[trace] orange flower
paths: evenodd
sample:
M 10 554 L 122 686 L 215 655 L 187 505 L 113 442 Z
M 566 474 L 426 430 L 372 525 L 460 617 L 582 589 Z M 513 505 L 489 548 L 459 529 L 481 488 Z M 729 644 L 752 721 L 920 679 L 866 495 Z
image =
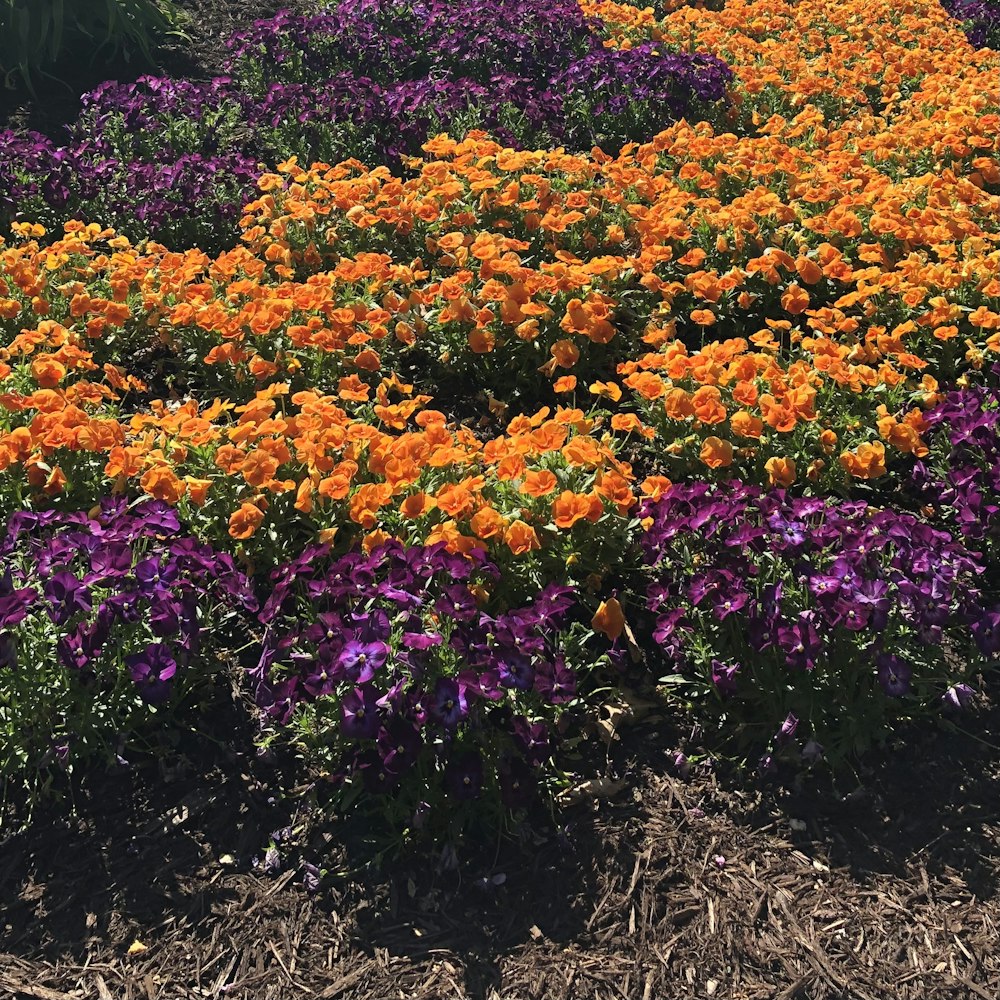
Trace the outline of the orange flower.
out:
M 690 314 L 691 321 L 698 325 L 707 327 L 716 323 L 716 316 L 710 309 L 695 309 Z
M 793 484 L 796 478 L 796 465 L 793 459 L 777 457 L 772 457 L 765 462 L 765 469 L 768 474 L 770 485 L 787 487 Z
M 732 464 L 734 451 L 731 443 L 714 436 L 705 439 L 700 454 L 700 458 L 705 465 L 712 469 L 727 467 Z
M 186 483 L 178 478 L 171 469 L 165 466 L 156 466 L 145 473 L 140 480 L 140 484 L 144 491 L 154 498 L 170 504 L 176 504 L 184 494 L 187 488 Z
M 886 474 L 884 445 L 880 442 L 861 444 L 854 452 L 846 451 L 839 456 L 841 464 L 851 477 L 861 479 L 874 479 Z
M 727 416 L 726 406 L 722 403 L 720 390 L 714 386 L 701 386 L 694 394 L 691 401 L 695 416 L 704 424 L 713 425 L 725 421 Z
M 187 494 L 193 504 L 200 506 L 206 501 L 208 491 L 212 485 L 212 480 L 198 478 L 186 476 L 184 481 L 187 487 Z
M 67 373 L 67 367 L 51 355 L 41 355 L 32 362 L 31 369 L 32 376 L 41 388 L 54 388 L 60 383 Z
M 635 414 L 629 413 L 615 413 L 611 419 L 611 430 L 627 433 L 638 432 L 641 436 L 651 439 L 655 437 L 656 433 L 654 429 L 643 424 Z
M 763 423 L 759 418 L 754 416 L 747 411 L 742 410 L 734 413 L 730 419 L 730 425 L 734 433 L 742 437 L 759 439 L 763 432 Z
M 623 610 L 617 598 L 613 597 L 602 602 L 593 616 L 591 624 L 594 630 L 602 633 L 613 642 L 621 636 L 625 627 L 625 620 Z
M 654 500 L 658 500 L 663 496 L 671 489 L 672 485 L 671 481 L 667 477 L 656 475 L 647 477 L 642 483 L 641 487 L 644 496 L 649 497 Z
M 816 284 L 823 276 L 822 269 L 812 260 L 801 256 L 796 262 L 796 270 L 800 278 L 807 284 Z
M 674 388 L 667 393 L 664 403 L 665 412 L 672 420 L 686 420 L 694 415 L 694 407 L 689 393 L 680 388 Z
M 589 387 L 589 391 L 595 395 L 605 397 L 616 403 L 622 399 L 622 390 L 616 383 L 610 382 L 595 382 Z
M 559 367 L 570 368 L 578 361 L 580 356 L 579 351 L 572 341 L 564 339 L 555 342 L 551 347 L 550 352 L 554 361 Z
M 558 393 L 569 393 L 575 391 L 577 384 L 577 377 L 571 375 L 558 378 L 553 384 L 553 390 Z
M 534 528 L 519 519 L 510 524 L 504 533 L 504 541 L 514 555 L 522 555 L 541 548 L 540 542 Z
M 837 434 L 831 429 L 825 429 L 820 435 L 820 446 L 825 454 L 830 455 L 835 450 L 838 440 Z
M 557 487 L 557 478 L 550 470 L 529 470 L 525 475 L 524 479 L 519 491 L 533 497 L 540 497 L 552 492 Z
M 244 502 L 231 516 L 229 520 L 229 535 L 238 540 L 250 539 L 262 523 L 264 518 L 263 512 L 254 503 Z
M 796 315 L 805 311 L 810 306 L 810 296 L 803 288 L 796 283 L 792 283 L 786 290 L 781 297 L 781 304 L 783 309 L 790 314 Z
M 501 534 L 507 526 L 507 521 L 492 507 L 484 506 L 471 519 L 470 526 L 478 537 L 485 540 Z
M 363 402 L 369 400 L 370 387 L 360 379 L 356 373 L 339 379 L 338 388 L 338 398 L 348 401 Z
M 603 506 L 599 498 L 593 495 L 578 494 L 571 491 L 563 491 L 553 503 L 552 510 L 553 520 L 556 526 L 562 529 L 569 529 L 580 520 L 585 519 L 593 523 L 599 519 L 603 512 Z
M 409 496 L 400 504 L 400 511 L 406 519 L 414 520 L 424 515 L 436 506 L 435 501 L 424 492 L 420 491 Z

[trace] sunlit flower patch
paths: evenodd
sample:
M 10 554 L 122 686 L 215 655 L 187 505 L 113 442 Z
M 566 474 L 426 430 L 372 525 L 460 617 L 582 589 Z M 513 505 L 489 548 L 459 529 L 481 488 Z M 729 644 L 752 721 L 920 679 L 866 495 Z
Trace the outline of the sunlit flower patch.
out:
M 346 0 L 317 14 L 279 14 L 229 42 L 228 76 L 207 82 L 154 79 L 103 86 L 89 96 L 64 150 L 39 135 L 10 136 L 0 155 L 0 207 L 15 221 L 0 247 L 0 510 L 9 523 L 0 596 L 0 716 L 9 738 L 8 770 L 68 766 L 183 704 L 214 676 L 206 652 L 225 645 L 261 723 L 264 741 L 291 742 L 342 803 L 380 802 L 397 822 L 438 830 L 490 803 L 513 810 L 569 781 L 562 769 L 596 698 L 624 683 L 654 690 L 770 762 L 854 755 L 906 718 L 973 709 L 981 677 L 998 662 L 1000 301 L 1000 69 L 987 5 L 769 0 L 653 4 L 503 0 L 477 6 Z M 40 687 L 16 672 L 26 655 L 45 666 Z M 79 721 L 98 704 L 108 725 Z

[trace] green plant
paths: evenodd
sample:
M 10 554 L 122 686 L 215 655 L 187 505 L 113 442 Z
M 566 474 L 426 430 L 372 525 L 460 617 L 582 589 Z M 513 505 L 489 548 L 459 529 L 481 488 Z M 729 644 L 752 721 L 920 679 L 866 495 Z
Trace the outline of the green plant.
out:
M 94 53 L 121 53 L 128 57 L 137 51 L 148 61 L 151 57 L 151 49 L 156 37 L 175 28 L 178 14 L 171 0 L 0 0 L 0 73 L 9 88 L 18 75 L 30 89 L 36 76 L 51 69 L 70 47 L 86 43 Z

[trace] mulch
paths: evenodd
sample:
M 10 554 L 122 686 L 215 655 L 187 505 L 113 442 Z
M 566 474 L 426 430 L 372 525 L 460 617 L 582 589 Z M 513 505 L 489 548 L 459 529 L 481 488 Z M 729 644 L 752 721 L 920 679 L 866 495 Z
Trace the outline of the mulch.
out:
M 670 763 L 683 740 L 667 719 L 648 718 L 622 731 L 607 752 L 607 796 L 594 796 L 495 841 L 391 856 L 380 869 L 362 864 L 371 853 L 366 830 L 310 806 L 310 796 L 288 788 L 289 772 L 253 753 L 250 725 L 222 718 L 218 731 L 231 733 L 228 747 L 194 737 L 164 766 L 136 766 L 77 787 L 73 798 L 3 844 L 0 856 L 0 996 L 46 1000 L 312 997 L 349 1000 L 658 1000 L 677 997 L 896 1000 L 1000 996 L 1000 957 L 996 945 L 1000 915 L 1000 708 L 993 705 L 963 722 L 976 736 L 924 726 L 861 762 L 856 776 L 835 783 L 827 771 L 790 773 L 773 782 L 734 767 L 697 765 L 682 779 Z M 270 875 L 257 866 L 274 829 L 287 825 L 298 830 L 296 847 Z M 302 884 L 305 861 L 329 870 L 314 894 Z

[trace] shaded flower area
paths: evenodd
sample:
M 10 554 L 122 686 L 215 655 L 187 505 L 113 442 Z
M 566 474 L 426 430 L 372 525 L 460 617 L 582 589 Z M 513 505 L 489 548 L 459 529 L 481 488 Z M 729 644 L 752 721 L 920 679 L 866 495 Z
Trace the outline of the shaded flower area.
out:
M 515 809 L 532 801 L 538 781 L 551 779 L 551 757 L 560 737 L 559 718 L 576 697 L 578 664 L 601 662 L 600 650 L 583 651 L 592 634 L 578 619 L 579 603 L 571 588 L 552 583 L 538 589 L 534 599 L 515 607 L 498 607 L 491 594 L 501 574 L 480 552 L 470 557 L 448 553 L 443 545 L 405 547 L 392 543 L 332 559 L 327 546 L 312 547 L 274 573 L 271 593 L 259 617 L 266 629 L 260 662 L 250 672 L 257 703 L 272 726 L 289 727 L 298 742 L 325 762 L 343 797 L 362 789 L 385 796 L 398 817 L 420 813 L 425 823 L 446 823 L 458 805 L 482 798 Z
M 641 544 L 651 580 L 646 587 L 646 610 L 653 615 L 651 652 L 661 669 L 715 702 L 717 711 L 758 745 L 771 736 L 776 748 L 801 747 L 801 741 L 816 740 L 832 754 L 852 753 L 894 719 L 946 704 L 963 706 L 970 696 L 966 680 L 984 660 L 995 660 L 1000 648 L 999 609 L 989 605 L 980 588 L 984 565 L 961 541 L 910 514 L 875 508 L 863 502 L 793 497 L 783 490 L 768 491 L 735 481 L 715 487 L 705 484 L 677 485 L 664 497 L 643 507 L 647 530 Z
M 605 47 L 602 22 L 585 15 L 575 0 L 495 0 L 476 6 L 474 17 L 464 5 L 439 1 L 415 5 L 396 0 L 343 0 L 331 11 L 309 16 L 283 12 L 228 40 L 227 75 L 204 83 L 146 76 L 131 84 L 108 82 L 83 97 L 81 114 L 64 143 L 36 134 L 0 133 L 0 213 L 58 223 L 70 218 L 99 219 L 134 237 L 148 235 L 171 246 L 216 249 L 236 243 L 240 207 L 251 197 L 260 168 L 296 156 L 308 161 L 356 158 L 369 163 L 397 163 L 437 132 L 485 128 L 513 146 L 566 144 L 582 151 L 597 145 L 614 152 L 626 142 L 643 140 L 678 118 L 702 119 L 723 99 L 731 74 L 723 62 L 710 54 L 671 51 L 650 41 L 629 48 Z
M 112 758 L 152 726 L 163 728 L 158 713 L 209 687 L 215 668 L 211 665 L 237 614 L 256 610 L 251 583 L 228 556 L 183 533 L 176 512 L 157 500 L 130 505 L 121 497 L 103 500 L 90 513 L 16 512 L 10 518 L 0 548 L 0 769 L 7 778 L 104 755 Z

